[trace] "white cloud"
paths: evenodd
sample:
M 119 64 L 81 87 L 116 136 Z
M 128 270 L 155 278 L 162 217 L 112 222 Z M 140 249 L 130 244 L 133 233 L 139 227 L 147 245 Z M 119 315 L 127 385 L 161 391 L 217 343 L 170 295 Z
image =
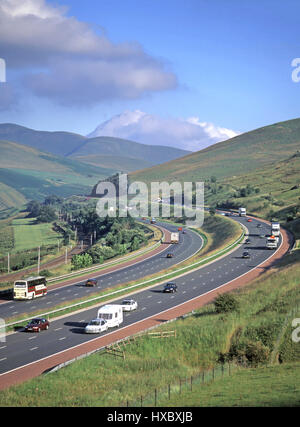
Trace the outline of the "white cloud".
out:
M 145 144 L 170 146 L 192 151 L 197 151 L 207 147 L 217 142 L 223 141 L 238 135 L 236 131 L 216 126 L 213 123 L 201 122 L 198 117 L 192 117 L 187 119 L 173 118 L 162 118 L 158 116 L 148 114 L 138 110 L 133 111 L 125 111 L 119 115 L 114 116 L 109 120 L 99 125 L 88 137 L 105 136 L 110 136 L 133 140 Z
M 0 49 L 1 55 L 7 62 L 8 66 L 22 71 L 27 70 L 25 83 L 36 95 L 54 99 L 64 104 L 91 104 L 110 99 L 131 99 L 140 97 L 150 92 L 167 90 L 175 88 L 177 84 L 176 76 L 171 72 L 165 70 L 165 65 L 160 61 L 146 53 L 138 43 L 113 43 L 103 34 L 96 33 L 88 24 L 66 15 L 66 8 L 52 6 L 44 0 L 1 0 L 0 7 Z

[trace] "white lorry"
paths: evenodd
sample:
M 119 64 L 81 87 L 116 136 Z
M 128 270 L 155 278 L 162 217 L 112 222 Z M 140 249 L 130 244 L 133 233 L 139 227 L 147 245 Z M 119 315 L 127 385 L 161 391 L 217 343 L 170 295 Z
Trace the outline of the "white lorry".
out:
M 173 232 L 171 233 L 171 237 L 170 239 L 171 243 L 175 243 L 175 244 L 179 243 L 179 233 L 177 232 Z
M 271 233 L 274 237 L 275 236 L 279 237 L 280 235 L 280 223 L 276 222 L 272 222 L 271 225 Z
M 246 208 L 240 207 L 239 210 L 239 216 L 241 217 L 242 216 L 246 216 Z
M 103 319 L 107 321 L 107 325 L 109 328 L 112 327 L 119 327 L 119 326 L 123 321 L 123 309 L 122 305 L 116 304 L 108 304 L 99 308 L 98 311 L 97 318 L 99 319 Z
M 277 249 L 278 245 L 279 239 L 277 236 L 271 235 L 273 236 L 268 237 L 266 243 L 266 247 L 269 249 Z

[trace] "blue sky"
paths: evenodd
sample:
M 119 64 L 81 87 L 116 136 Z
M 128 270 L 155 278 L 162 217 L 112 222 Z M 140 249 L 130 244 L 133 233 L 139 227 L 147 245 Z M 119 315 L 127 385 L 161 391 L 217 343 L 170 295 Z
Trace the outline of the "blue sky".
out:
M 64 130 L 86 134 L 92 132 L 99 124 L 127 111 L 139 111 L 156 118 L 156 128 L 178 121 L 184 125 L 186 119 L 197 118 L 197 123 L 210 123 L 213 127 L 243 132 L 280 121 L 300 117 L 300 84 L 292 80 L 292 59 L 300 57 L 299 29 L 300 3 L 296 0 L 242 0 L 85 0 L 21 0 L 1 0 L 6 8 L 2 10 L 2 19 L 13 18 L 5 28 L 0 29 L 0 55 L 7 63 L 7 85 L 0 84 L 0 122 L 12 122 L 43 130 Z M 41 21 L 46 19 L 53 23 L 63 21 L 66 31 L 57 29 L 56 25 L 42 26 Z M 224 138 L 223 134 L 214 138 L 205 133 L 210 142 Z M 24 29 L 19 35 L 12 31 L 14 27 Z M 28 12 L 35 15 L 29 26 Z M 140 143 L 145 141 L 140 125 Z M 193 149 L 202 148 L 201 143 L 193 145 Z M 32 27 L 32 38 L 25 36 Z M 105 65 L 100 56 L 105 55 Z M 20 11 L 20 2 L 25 6 Z

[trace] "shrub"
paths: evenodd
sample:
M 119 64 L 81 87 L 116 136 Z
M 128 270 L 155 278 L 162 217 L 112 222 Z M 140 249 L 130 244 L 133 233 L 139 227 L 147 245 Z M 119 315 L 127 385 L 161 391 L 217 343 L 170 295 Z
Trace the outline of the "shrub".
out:
M 238 311 L 239 307 L 239 304 L 237 300 L 234 295 L 226 293 L 220 295 L 215 299 L 214 303 L 215 305 L 215 309 L 217 313 L 224 313 L 234 311 Z

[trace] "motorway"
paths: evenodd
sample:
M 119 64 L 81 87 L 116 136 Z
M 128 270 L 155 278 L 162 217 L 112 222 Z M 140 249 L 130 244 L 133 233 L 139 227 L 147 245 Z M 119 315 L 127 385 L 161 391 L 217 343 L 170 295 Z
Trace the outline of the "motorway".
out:
M 120 265 L 115 271 L 96 273 L 92 273 L 90 277 L 96 278 L 99 284 L 95 287 L 86 287 L 85 284 L 86 279 L 80 279 L 75 283 L 63 286 L 51 290 L 51 286 L 49 287 L 47 296 L 33 300 L 19 301 L 10 300 L 0 305 L 0 318 L 6 319 L 39 310 L 49 311 L 54 307 L 66 302 L 86 297 L 93 297 L 93 295 L 101 290 L 133 281 L 141 279 L 146 276 L 156 273 L 179 263 L 192 256 L 202 247 L 203 241 L 199 234 L 191 231 L 187 230 L 186 234 L 180 234 L 180 243 L 175 245 L 167 245 L 166 249 L 153 256 L 148 257 L 139 262 L 133 261 L 130 266 L 123 267 Z M 170 232 L 178 230 L 175 225 L 158 223 L 159 226 L 164 228 Z M 170 252 L 173 253 L 173 258 L 166 258 L 166 254 Z
M 265 239 L 259 236 L 270 233 L 270 226 L 264 222 L 254 219 L 249 223 L 245 217 L 231 217 L 235 220 L 246 226 L 249 232 L 250 244 L 239 244 L 237 249 L 219 259 L 196 270 L 185 274 L 175 280 L 179 290 L 173 294 L 166 294 L 162 292 L 162 284 L 138 291 L 131 296 L 138 302 L 138 310 L 124 315 L 124 321 L 119 330 L 126 328 L 152 316 L 157 315 L 196 298 L 218 288 L 231 281 L 248 273 L 272 256 L 274 252 L 265 248 Z M 86 310 L 57 319 L 52 321 L 49 330 L 34 334 L 19 332 L 8 335 L 5 342 L 0 343 L 0 387 L 1 385 L 1 375 L 25 365 L 64 351 L 94 340 L 100 337 L 84 333 L 84 327 L 91 319 L 96 317 L 97 307 Z M 175 257 L 168 260 L 161 254 L 155 269 L 167 261 L 173 261 L 177 263 L 184 241 L 192 245 L 194 233 L 190 231 L 186 234 L 181 236 L 184 240 L 178 245 L 173 245 L 172 248 L 175 252 Z M 242 253 L 247 249 L 250 253 L 250 259 L 242 259 Z M 115 328 L 99 335 L 104 337 L 113 333 Z M 139 278 L 151 273 L 142 269 Z M 121 302 L 117 298 L 114 303 Z M 261 222 L 261 228 L 256 227 Z M 45 299 L 51 296 L 50 292 Z M 165 264 L 160 270 L 166 268 Z M 198 245 L 202 244 L 198 240 Z

